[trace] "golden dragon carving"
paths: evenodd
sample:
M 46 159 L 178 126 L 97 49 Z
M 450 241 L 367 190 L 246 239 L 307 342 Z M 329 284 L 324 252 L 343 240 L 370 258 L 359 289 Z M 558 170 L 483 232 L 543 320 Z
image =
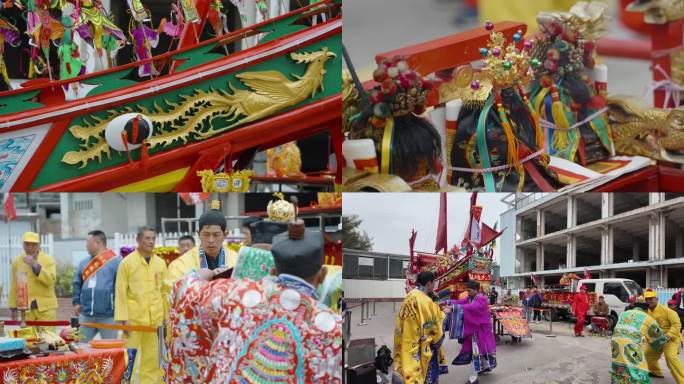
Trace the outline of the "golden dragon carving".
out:
M 684 18 L 684 3 L 680 0 L 637 0 L 639 1 L 634 1 L 627 6 L 626 10 L 630 12 L 640 12 L 644 13 L 644 21 L 648 24 L 664 24 Z
M 155 102 L 152 111 L 140 106 L 136 109 L 129 107 L 110 112 L 106 117 L 90 117 L 81 125 L 74 125 L 68 130 L 79 141 L 80 150 L 67 152 L 62 158 L 62 162 L 72 165 L 81 164 L 80 168 L 85 168 L 91 160 L 101 161 L 103 156 L 110 157 L 110 148 L 105 140 L 104 132 L 111 119 L 124 113 L 134 112 L 146 115 L 153 122 L 153 135 L 146 143 L 150 149 L 169 146 L 178 143 L 186 143 L 192 140 L 204 140 L 238 126 L 270 116 L 315 96 L 319 89 L 323 90 L 323 80 L 326 73 L 325 65 L 328 60 L 337 56 L 325 47 L 318 51 L 312 52 L 294 52 L 290 54 L 291 59 L 299 64 L 309 64 L 303 75 L 292 74 L 294 81 L 278 71 L 260 71 L 239 73 L 235 76 L 250 90 L 239 89 L 228 83 L 230 93 L 222 89 L 196 90 L 190 95 L 180 95 L 181 101 L 177 103 L 164 100 L 165 106 L 160 106 Z M 226 119 L 226 125 L 219 127 L 213 126 L 212 122 L 218 118 Z
M 644 156 L 659 160 L 663 160 L 680 163 L 684 163 L 684 107 L 680 107 L 670 110 L 664 110 L 656 108 L 648 108 L 642 100 L 637 98 L 620 96 L 621 97 L 611 97 L 606 101 L 609 108 L 609 119 L 614 138 L 616 152 L 621 155 Z

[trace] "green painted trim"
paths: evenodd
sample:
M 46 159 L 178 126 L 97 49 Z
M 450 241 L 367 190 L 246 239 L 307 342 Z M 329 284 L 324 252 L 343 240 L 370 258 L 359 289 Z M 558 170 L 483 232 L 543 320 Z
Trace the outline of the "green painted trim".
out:
M 36 91 L 20 93 L 15 95 L 7 96 L 0 98 L 0 115 L 2 115 L 21 112 L 37 108 L 44 107 L 44 104 L 39 103 L 31 100 L 41 92 L 40 90 L 36 90 Z
M 88 97 L 112 91 L 129 86 L 137 84 L 138 82 L 123 78 L 130 74 L 135 68 L 131 68 L 105 74 L 101 76 L 98 76 L 84 80 L 82 83 L 92 85 L 97 85 L 97 87 L 92 89 L 87 95 L 86 97 Z
M 86 122 L 92 122 L 92 115 L 100 118 L 113 117 L 129 112 L 143 112 L 141 107 L 151 111 L 156 104 L 166 112 L 169 108 L 167 102 L 174 103 L 180 103 L 182 96 L 190 96 L 197 90 L 209 91 L 216 90 L 231 93 L 228 83 L 237 89 L 248 89 L 235 75 L 242 72 L 265 71 L 277 70 L 293 81 L 297 79 L 292 74 L 302 75 L 307 68 L 307 64 L 296 64 L 288 54 L 277 57 L 265 62 L 261 62 L 242 70 L 197 83 L 192 86 L 173 90 L 162 94 L 132 103 L 125 104 L 113 109 L 76 117 L 68 126 L 82 125 Z M 76 165 L 64 164 L 61 160 L 65 153 L 79 150 L 79 140 L 75 139 L 67 129 L 33 182 L 30 188 L 38 188 L 58 182 L 101 171 L 110 167 L 126 163 L 128 159 L 125 153 L 121 153 L 111 150 L 110 157 L 102 157 L 101 162 L 91 161 L 83 170 Z M 302 48 L 297 52 L 312 52 L 326 47 L 332 52 L 337 53 L 337 58 L 330 58 L 325 67 L 326 74 L 323 80 L 323 90 L 319 89 L 314 96 L 292 107 L 280 112 L 285 112 L 331 96 L 341 92 L 342 53 L 341 48 L 342 38 L 340 33 Z M 218 127 L 229 125 L 224 118 L 213 118 L 204 122 L 205 126 Z M 161 149 L 149 150 L 150 155 L 163 152 L 184 145 L 180 143 L 176 143 Z M 133 159 L 139 159 L 140 150 L 135 150 L 131 153 Z M 197 141 L 191 137 L 190 143 Z
M 216 48 L 218 44 L 214 43 L 195 48 L 173 56 L 173 60 L 179 60 L 183 61 L 176 71 L 179 72 L 188 69 L 216 60 L 226 57 L 226 55 L 222 54 L 210 53 L 210 51 Z
M 259 44 L 263 44 L 277 39 L 290 34 L 306 29 L 307 27 L 303 25 L 292 25 L 295 21 L 299 20 L 299 15 L 295 15 L 290 17 L 282 19 L 270 24 L 265 25 L 257 29 L 258 31 L 263 32 L 268 34 L 258 42 Z

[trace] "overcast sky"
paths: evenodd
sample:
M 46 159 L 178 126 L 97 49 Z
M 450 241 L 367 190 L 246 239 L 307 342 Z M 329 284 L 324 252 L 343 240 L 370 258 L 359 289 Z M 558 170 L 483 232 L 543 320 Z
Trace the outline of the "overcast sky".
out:
M 358 215 L 363 221 L 361 227 L 373 240 L 373 251 L 401 254 L 408 254 L 409 250 L 408 240 L 413 227 L 418 232 L 415 246 L 416 250 L 430 252 L 434 251 L 439 211 L 439 193 L 343 193 L 343 215 Z M 448 243 L 450 247 L 462 240 L 467 223 L 469 212 L 470 193 L 447 193 L 447 205 Z M 508 206 L 500 200 L 508 194 L 498 193 L 479 193 L 477 202 L 483 207 L 483 221 L 493 227 L 502 213 L 508 210 Z M 495 252 L 495 259 L 498 259 L 498 245 Z M 498 229 L 502 229 L 499 223 Z

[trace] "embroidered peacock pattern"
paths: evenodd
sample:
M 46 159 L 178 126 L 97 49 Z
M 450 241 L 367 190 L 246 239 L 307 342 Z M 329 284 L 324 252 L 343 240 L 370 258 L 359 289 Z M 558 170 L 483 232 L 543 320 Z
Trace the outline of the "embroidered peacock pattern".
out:
M 231 129 L 275 114 L 315 96 L 319 89 L 323 90 L 326 62 L 338 56 L 325 47 L 314 52 L 292 52 L 289 57 L 297 64 L 308 64 L 303 76 L 292 74 L 293 81 L 279 71 L 265 71 L 243 72 L 235 76 L 249 89 L 239 89 L 229 82 L 227 86 L 229 91 L 223 89 L 195 90 L 189 95 L 180 95 L 181 101 L 176 103 L 164 100 L 165 106 L 160 106 L 155 101 L 153 109 L 149 110 L 143 106 L 122 108 L 111 112 L 105 117 L 91 117 L 85 124 L 72 126 L 69 131 L 79 142 L 80 149 L 76 151 L 69 151 L 62 157 L 62 162 L 84 168 L 93 160 L 101 161 L 104 156 L 110 157 L 111 148 L 106 141 L 104 133 L 111 119 L 124 113 L 142 113 L 153 122 L 153 136 L 145 142 L 149 149 L 164 148 L 173 144 L 204 140 Z M 226 124 L 213 124 L 218 117 Z

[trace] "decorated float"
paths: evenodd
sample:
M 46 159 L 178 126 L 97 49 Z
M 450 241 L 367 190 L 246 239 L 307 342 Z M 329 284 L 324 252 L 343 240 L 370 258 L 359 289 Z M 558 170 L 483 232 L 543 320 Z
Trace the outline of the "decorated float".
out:
M 240 11 L 243 28 L 229 32 L 221 0 L 169 1 L 170 16 L 155 26 L 144 1 L 127 1 L 130 22 L 127 28 L 113 22 L 99 0 L 27 1 L 5 1 L 3 7 L 22 7 L 28 30 L 21 31 L 8 19 L 0 18 L 1 44 L 20 44 L 22 31 L 29 37 L 27 80 L 8 79 L 3 60 L 0 64 L 5 90 L 0 93 L 0 191 L 247 191 L 253 173 L 250 167 L 255 153 L 328 131 L 341 161 L 341 135 L 339 127 L 342 17 L 340 0 L 323 0 L 282 15 L 289 7 L 278 7 L 279 1 L 232 1 Z M 306 184 L 308 175 L 297 172 L 296 156 L 286 149 L 273 153 L 269 176 L 298 177 L 297 182 Z M 131 62 L 115 65 L 116 50 L 130 44 L 134 57 Z M 154 55 L 160 36 L 166 36 L 172 44 L 167 52 Z M 327 185 L 333 185 L 332 174 L 317 175 Z
M 416 276 L 423 271 L 432 271 L 436 276 L 434 292 L 442 299 L 458 299 L 466 295 L 466 281 L 473 280 L 479 282 L 482 293 L 488 292 L 493 282 L 493 256 L 495 241 L 505 229 L 498 231 L 481 221 L 483 207 L 477 204 L 477 191 L 471 195 L 470 204 L 470 213 L 464 237 L 459 246 L 455 245 L 447 251 L 447 219 L 446 194 L 441 192 L 440 209 L 437 232 L 437 240 L 435 252 L 424 252 L 413 250 L 417 232 L 413 231 L 409 240 L 410 250 L 409 266 L 406 275 L 406 288 L 407 292 L 415 286 Z M 513 342 L 518 342 L 523 337 L 531 337 L 531 333 L 522 313 L 522 309 L 518 307 L 502 306 L 490 306 L 496 337 L 507 335 L 512 337 Z
M 407 291 L 414 287 L 417 274 L 423 271 L 432 271 L 436 276 L 435 292 L 438 292 L 440 296 L 447 296 L 456 300 L 465 290 L 465 283 L 469 280 L 474 280 L 479 282 L 483 290 L 488 290 L 492 283 L 494 242 L 504 231 L 497 231 L 481 221 L 482 206 L 477 205 L 477 193 L 472 193 L 470 201 L 470 215 L 463 239 L 459 245 L 455 245 L 448 250 L 446 237 L 447 221 L 446 193 L 441 194 L 437 241 L 435 252 L 424 252 L 415 250 L 414 245 L 417 233 L 414 229 L 409 240 L 410 249 L 409 267 L 407 271 L 406 286 Z
M 527 25 L 515 22 L 487 23 L 483 27 L 415 45 L 378 54 L 372 80 L 362 82 L 349 61 L 343 83 L 344 145 L 344 191 L 464 190 L 485 191 L 681 191 L 684 178 L 684 145 L 680 101 L 681 75 L 682 11 L 674 2 L 633 1 L 628 10 L 642 13 L 653 37 L 649 52 L 638 52 L 652 60 L 654 81 L 651 90 L 656 108 L 649 107 L 640 97 L 610 96 L 609 68 L 600 62 L 596 51 L 613 55 L 635 55 L 615 47 L 615 41 L 602 41 L 608 24 L 606 3 L 580 1 L 567 12 L 541 12 L 537 18 L 539 33 L 526 37 Z M 416 164 L 407 170 L 404 163 Z

